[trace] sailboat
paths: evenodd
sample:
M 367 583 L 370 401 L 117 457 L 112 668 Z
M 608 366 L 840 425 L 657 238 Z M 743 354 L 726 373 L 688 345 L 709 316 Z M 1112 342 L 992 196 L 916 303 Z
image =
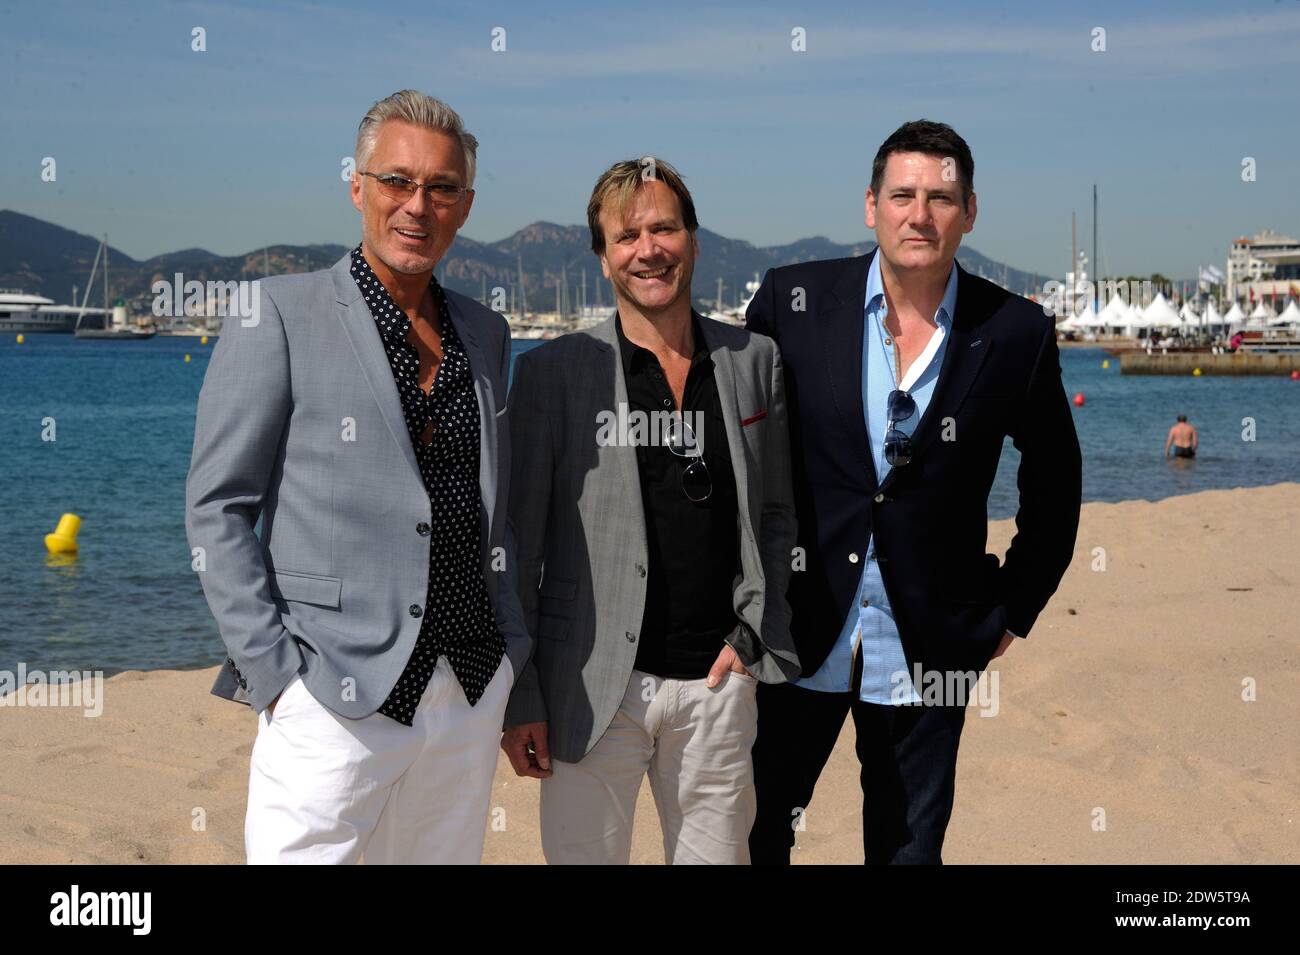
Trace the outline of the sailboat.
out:
M 109 313 L 108 301 L 109 292 L 108 281 L 108 255 L 107 234 L 100 242 L 74 327 L 74 337 L 88 339 L 139 340 L 151 338 L 157 334 L 155 328 L 143 328 L 129 324 L 126 303 L 119 298 Z M 85 312 L 86 305 L 99 263 L 102 254 L 103 260 L 104 289 L 105 305 L 104 309 L 105 323 L 102 328 L 83 327 L 82 322 Z

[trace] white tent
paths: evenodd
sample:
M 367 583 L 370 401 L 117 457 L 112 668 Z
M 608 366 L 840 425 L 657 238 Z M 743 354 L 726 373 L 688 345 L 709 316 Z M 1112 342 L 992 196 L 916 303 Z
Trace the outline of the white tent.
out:
M 1109 325 L 1121 325 L 1127 313 L 1127 305 L 1117 292 L 1098 314 L 1096 319 L 1097 327 L 1103 327 Z
M 1280 315 L 1268 322 L 1269 326 L 1300 325 L 1300 309 L 1293 298 L 1288 304 L 1286 308 Z
M 1223 322 L 1230 326 L 1238 326 L 1244 323 L 1246 317 L 1238 303 L 1234 301 L 1230 309 L 1227 314 L 1223 316 Z
M 1162 293 L 1157 293 L 1155 298 L 1141 314 L 1147 324 L 1146 327 L 1157 328 L 1179 328 L 1183 324 L 1178 314 Z
M 1195 312 L 1188 303 L 1184 303 L 1178 313 L 1180 318 L 1185 325 L 1198 327 L 1203 326 L 1202 317 Z
M 1084 310 L 1067 318 L 1056 325 L 1057 329 L 1062 330 L 1077 331 L 1094 327 L 1097 315 L 1089 301 Z
M 1119 324 L 1129 329 L 1148 329 L 1152 327 L 1150 322 L 1145 316 L 1142 310 L 1135 303 L 1131 303 L 1128 307 L 1123 316 L 1118 323 Z
M 1207 303 L 1207 307 L 1203 318 L 1205 325 L 1212 327 L 1222 325 L 1226 322 L 1218 312 L 1212 299 Z
M 1271 319 L 1275 317 L 1274 313 L 1261 300 L 1257 306 L 1244 323 L 1244 326 L 1248 328 L 1261 328 L 1266 327 Z

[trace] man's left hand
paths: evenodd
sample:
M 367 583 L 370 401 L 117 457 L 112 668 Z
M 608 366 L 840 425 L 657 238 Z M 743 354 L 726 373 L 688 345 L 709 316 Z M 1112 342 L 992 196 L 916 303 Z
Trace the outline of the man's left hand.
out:
M 1006 632 L 1000 642 L 996 650 L 990 659 L 995 659 L 1001 656 L 1016 638 L 1012 633 Z
M 732 671 L 748 675 L 748 671 L 741 662 L 733 648 L 729 645 L 725 645 L 709 671 L 706 681 L 706 686 L 711 689 L 719 684 L 728 671 Z

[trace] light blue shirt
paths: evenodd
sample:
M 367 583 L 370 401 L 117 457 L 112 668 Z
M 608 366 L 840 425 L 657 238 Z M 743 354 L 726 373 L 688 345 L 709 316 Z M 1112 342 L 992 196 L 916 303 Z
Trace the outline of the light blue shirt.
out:
M 830 654 L 817 672 L 794 682 L 806 688 L 828 692 L 849 692 L 855 644 L 863 658 L 860 700 L 889 706 L 922 701 L 912 681 L 894 617 L 876 559 L 873 532 L 865 543 L 865 563 L 853 604 Z M 891 467 L 884 459 L 883 444 L 887 426 L 887 397 L 896 386 L 893 347 L 884 343 L 889 336 L 884 323 L 888 308 L 880 275 L 879 252 L 873 257 L 867 278 L 862 361 L 862 396 L 870 449 L 880 484 Z M 954 261 L 945 292 L 934 318 L 937 328 L 925 352 L 911 366 L 903 383 L 917 405 L 917 412 L 907 421 L 894 423 L 897 429 L 911 435 L 925 413 L 933 394 L 948 341 L 957 298 L 958 272 Z

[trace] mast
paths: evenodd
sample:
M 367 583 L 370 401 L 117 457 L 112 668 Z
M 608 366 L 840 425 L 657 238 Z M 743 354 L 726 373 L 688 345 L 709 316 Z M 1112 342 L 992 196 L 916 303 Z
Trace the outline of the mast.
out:
M 1097 186 L 1094 182 L 1093 186 L 1092 247 L 1093 257 L 1092 261 L 1093 269 L 1093 291 L 1094 312 L 1099 314 L 1100 308 L 1098 284 L 1100 276 L 1100 267 L 1097 246 Z
M 1075 298 L 1079 282 L 1079 272 L 1076 235 L 1076 214 L 1072 210 L 1071 219 L 1071 265 L 1069 299 L 1067 307 L 1067 316 L 1072 316 L 1074 312 Z
M 527 310 L 526 289 L 522 264 L 522 257 L 521 254 L 517 256 L 519 281 L 520 309 L 520 314 L 521 318 L 526 318 Z
M 84 314 L 88 299 L 93 287 L 93 282 L 95 273 L 98 267 L 100 256 L 104 249 L 106 242 L 106 236 L 105 239 L 97 249 L 96 255 L 92 264 L 92 268 L 74 326 L 74 330 L 79 327 Z

